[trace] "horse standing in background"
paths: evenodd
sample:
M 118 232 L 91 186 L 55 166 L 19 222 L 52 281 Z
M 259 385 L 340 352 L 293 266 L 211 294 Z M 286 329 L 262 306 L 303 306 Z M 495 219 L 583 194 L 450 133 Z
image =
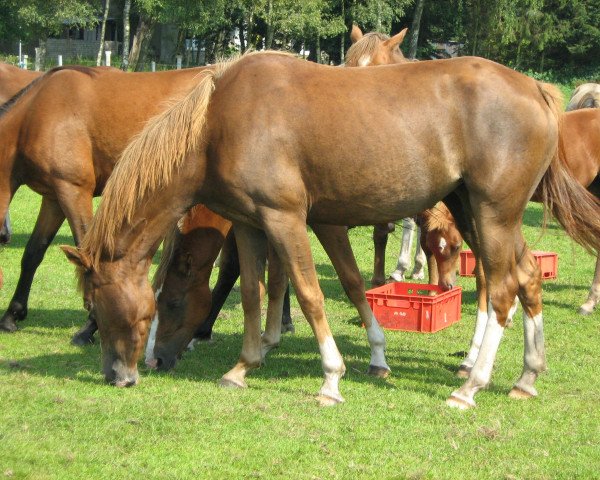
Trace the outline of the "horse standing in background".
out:
M 596 83 L 586 83 L 578 86 L 574 91 L 567 105 L 566 110 L 569 111 L 585 108 L 600 108 L 600 84 Z
M 0 321 L 0 330 L 12 332 L 17 329 L 16 321 L 26 319 L 29 294 L 35 272 L 60 226 L 67 219 L 76 244 L 80 243 L 92 217 L 92 197 L 100 195 L 122 151 L 133 136 L 141 130 L 148 119 L 167 108 L 169 99 L 183 96 L 195 85 L 197 75 L 207 67 L 152 73 L 126 73 L 111 67 L 58 67 L 37 78 L 11 98 L 0 111 L 0 141 L 4 147 L 0 155 L 0 221 L 4 221 L 4 213 L 17 189 L 24 184 L 42 196 L 42 203 L 36 224 L 24 251 L 18 284 L 7 310 Z M 92 341 L 96 326 L 94 319 L 90 318 L 87 323 L 73 338 L 74 343 L 82 345 Z
M 290 275 L 299 303 L 317 338 L 325 377 L 318 397 L 325 405 L 343 401 L 338 384 L 346 368 L 328 326 L 305 224 L 357 225 L 389 222 L 421 212 L 443 198 L 468 242 L 483 262 L 491 301 L 482 347 L 468 380 L 446 402 L 459 409 L 475 406 L 474 395 L 487 384 L 515 294 L 524 306 L 524 362 L 522 374 L 510 394 L 523 399 L 537 395 L 533 382 L 545 368 L 540 270 L 521 233 L 522 214 L 540 179 L 545 203 L 573 238 L 589 247 L 600 248 L 600 207 L 595 199 L 570 176 L 558 156 L 558 124 L 561 98 L 557 89 L 488 60 L 467 57 L 374 68 L 343 69 L 313 64 L 271 52 L 249 55 L 207 71 L 186 98 L 152 120 L 124 152 L 80 249 L 62 247 L 70 260 L 78 266 L 80 283 L 86 303 L 96 312 L 102 340 L 103 370 L 107 381 L 124 387 L 138 382 L 137 363 L 155 307 L 153 292 L 146 278 L 152 257 L 168 228 L 193 204 L 200 203 L 233 220 L 240 255 L 241 291 L 245 319 L 243 347 L 238 364 L 221 378 L 223 384 L 244 387 L 247 372 L 259 366 L 262 358 L 260 284 L 264 264 L 257 262 L 269 241 L 276 253 L 268 278 L 286 278 L 283 269 Z M 282 308 L 269 302 L 268 317 Z M 283 292 L 284 281 L 277 281 L 279 291 Z

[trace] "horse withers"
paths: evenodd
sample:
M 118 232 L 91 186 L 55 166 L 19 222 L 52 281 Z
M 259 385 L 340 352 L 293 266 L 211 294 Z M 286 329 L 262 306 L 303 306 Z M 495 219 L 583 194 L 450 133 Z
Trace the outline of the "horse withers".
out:
M 342 69 L 307 63 L 283 54 L 259 53 L 208 70 L 187 97 L 151 121 L 125 151 L 80 249 L 65 248 L 68 257 L 77 264 L 85 299 L 95 309 L 101 336 L 105 378 L 117 384 L 137 383 L 137 362 L 155 306 L 152 290 L 146 278 L 152 257 L 167 229 L 192 205 L 199 202 L 233 221 L 240 255 L 241 290 L 245 321 L 244 340 L 238 364 L 221 379 L 226 384 L 244 386 L 246 373 L 261 363 L 260 288 L 261 265 L 255 259 L 269 241 L 292 281 L 299 303 L 315 334 L 321 352 L 324 380 L 318 396 L 325 403 L 340 403 L 339 380 L 346 370 L 327 323 L 305 223 L 354 225 L 384 223 L 415 214 L 444 199 L 466 239 L 483 261 L 491 302 L 482 347 L 467 382 L 447 399 L 450 405 L 463 408 L 474 406 L 474 395 L 490 381 L 493 363 L 515 295 L 519 295 L 524 308 L 525 353 L 523 371 L 512 391 L 524 396 L 536 396 L 534 381 L 545 368 L 540 271 L 529 267 L 536 262 L 521 233 L 522 216 L 528 200 L 541 179 L 547 204 L 552 203 L 554 214 L 577 241 L 596 248 L 600 246 L 600 220 L 596 200 L 569 176 L 557 155 L 560 95 L 555 88 L 490 61 L 469 57 L 360 69 Z

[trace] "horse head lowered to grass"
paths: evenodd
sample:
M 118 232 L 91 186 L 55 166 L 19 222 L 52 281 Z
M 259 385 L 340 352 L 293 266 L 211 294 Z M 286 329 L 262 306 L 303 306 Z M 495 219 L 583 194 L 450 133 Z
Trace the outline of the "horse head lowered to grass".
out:
M 522 216 L 528 200 L 541 180 L 545 201 L 570 235 L 585 245 L 600 248 L 600 208 L 596 200 L 569 175 L 557 155 L 560 95 L 556 89 L 488 60 L 468 57 L 370 68 L 344 69 L 312 64 L 281 54 L 260 52 L 206 71 L 194 89 L 182 100 L 149 122 L 142 133 L 125 149 L 80 249 L 65 247 L 66 254 L 78 267 L 85 298 L 96 312 L 102 343 L 104 372 L 107 380 L 122 386 L 137 382 L 137 361 L 154 308 L 154 298 L 147 277 L 151 259 L 167 229 L 197 202 L 233 221 L 239 250 L 245 323 L 243 347 L 238 364 L 221 379 L 224 384 L 244 386 L 246 373 L 261 364 L 259 265 L 255 257 L 269 241 L 291 279 L 301 307 L 314 332 L 321 352 L 324 380 L 318 397 L 327 404 L 343 401 L 338 384 L 346 369 L 327 323 L 305 223 L 348 225 L 384 223 L 417 213 L 444 199 L 465 236 L 482 260 L 489 288 L 490 308 L 482 347 L 468 381 L 448 398 L 450 406 L 473 407 L 475 393 L 489 383 L 494 359 L 516 294 L 524 304 L 525 350 L 523 372 L 510 394 L 522 397 L 536 396 L 534 381 L 545 368 L 541 295 L 541 275 L 521 233 Z

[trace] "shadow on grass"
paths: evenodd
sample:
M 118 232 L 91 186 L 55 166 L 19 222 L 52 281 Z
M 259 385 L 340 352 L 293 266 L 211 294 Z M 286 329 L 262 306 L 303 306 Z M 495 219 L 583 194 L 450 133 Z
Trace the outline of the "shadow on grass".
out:
M 2 248 L 15 249 L 19 248 L 24 249 L 30 237 L 31 233 L 14 233 L 11 238 L 11 242 L 7 244 Z M 59 245 L 66 244 L 73 245 L 73 237 L 70 235 L 59 234 L 53 239 L 52 245 Z

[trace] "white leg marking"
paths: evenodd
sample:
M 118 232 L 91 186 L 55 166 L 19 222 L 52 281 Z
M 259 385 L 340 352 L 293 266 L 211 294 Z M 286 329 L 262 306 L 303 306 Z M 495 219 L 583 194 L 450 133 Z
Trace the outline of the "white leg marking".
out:
M 460 366 L 468 369 L 472 368 L 478 356 L 481 345 L 486 327 L 487 322 L 488 318 L 487 312 L 482 311 L 478 309 L 476 320 L 475 330 L 472 339 L 470 349 L 468 355 L 464 360 Z
M 505 329 L 498 323 L 496 314 L 491 305 L 488 311 L 488 318 L 480 350 L 477 358 L 471 371 L 468 379 L 461 388 L 453 392 L 447 402 L 449 406 L 464 408 L 475 406 L 474 395 L 481 389 L 486 387 L 489 383 L 496 354 Z
M 390 370 L 385 358 L 385 349 L 386 345 L 385 336 L 383 330 L 379 325 L 375 317 L 371 314 L 371 326 L 367 328 L 367 335 L 371 350 L 371 354 L 370 365 Z
M 152 368 L 156 368 L 157 362 L 154 356 L 154 348 L 158 323 L 158 311 L 156 311 L 152 321 L 150 331 L 148 337 L 147 344 L 145 352 L 145 362 L 148 367 Z M 162 290 L 162 285 L 155 293 L 155 299 L 157 299 L 160 294 Z
M 410 259 L 413 236 L 413 232 L 416 224 L 412 218 L 403 218 L 402 238 L 401 247 L 397 263 L 396 270 L 389 276 L 396 281 L 404 281 L 405 277 L 404 274 L 410 265 Z
M 542 312 L 531 318 L 524 312 L 523 318 L 524 330 L 524 363 L 523 372 L 520 378 L 514 386 L 532 396 L 537 396 L 537 392 L 534 387 L 534 383 L 539 373 L 545 371 L 546 367 L 543 327 L 543 319 Z
M 324 381 L 318 395 L 335 401 L 335 403 L 343 402 L 344 400 L 339 391 L 339 381 L 345 372 L 345 367 L 341 356 L 334 341 L 333 337 L 329 336 L 325 340 L 319 347 L 321 355 L 324 374 Z
M 414 261 L 414 268 L 411 277 L 416 280 L 421 280 L 425 278 L 425 271 L 424 267 L 427 261 L 425 253 L 421 246 L 421 229 L 415 225 L 416 233 L 416 247 Z M 444 242 L 446 240 L 442 239 Z

